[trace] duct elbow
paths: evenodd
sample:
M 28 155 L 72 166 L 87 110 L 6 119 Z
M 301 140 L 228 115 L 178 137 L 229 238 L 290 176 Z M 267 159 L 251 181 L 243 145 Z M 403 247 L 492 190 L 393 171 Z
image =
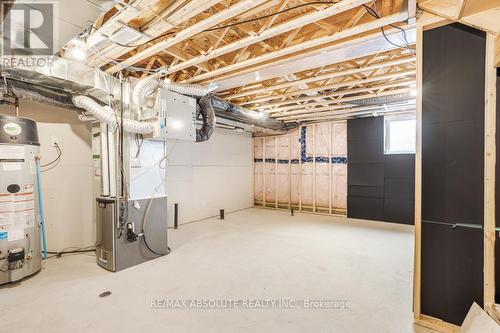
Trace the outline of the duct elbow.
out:
M 211 85 L 207 86 L 196 84 L 184 84 L 180 83 L 170 82 L 170 80 L 165 80 L 160 82 L 160 87 L 177 93 L 185 95 L 189 95 L 201 97 L 207 95 L 217 87 Z
M 207 95 L 202 97 L 199 102 L 200 109 L 200 113 L 203 121 L 202 127 L 196 131 L 196 142 L 203 142 L 209 140 L 209 139 L 213 133 L 216 122 L 216 118 L 211 96 Z
M 146 96 L 150 94 L 159 87 L 159 83 L 158 79 L 154 76 L 149 76 L 139 81 L 135 86 L 132 93 L 132 99 L 134 103 L 138 106 L 142 106 L 145 104 L 145 100 Z
M 98 120 L 111 126 L 114 128 L 116 124 L 115 114 L 114 116 L 112 109 L 108 107 L 104 107 L 100 106 L 97 102 L 90 98 L 86 96 L 74 96 L 73 101 L 74 105 L 87 111 Z

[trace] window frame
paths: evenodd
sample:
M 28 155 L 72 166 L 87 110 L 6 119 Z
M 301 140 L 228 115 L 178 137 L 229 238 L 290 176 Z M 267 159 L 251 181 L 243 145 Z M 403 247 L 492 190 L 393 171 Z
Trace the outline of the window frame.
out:
M 384 119 L 384 155 L 411 154 L 416 154 L 416 136 L 415 139 L 415 146 L 412 150 L 408 150 L 394 151 L 390 149 L 390 123 L 400 121 L 408 121 L 410 120 L 415 121 L 416 126 L 416 115 L 399 115 L 395 116 L 385 116 Z M 415 136 L 416 134 L 416 127 L 415 129 Z

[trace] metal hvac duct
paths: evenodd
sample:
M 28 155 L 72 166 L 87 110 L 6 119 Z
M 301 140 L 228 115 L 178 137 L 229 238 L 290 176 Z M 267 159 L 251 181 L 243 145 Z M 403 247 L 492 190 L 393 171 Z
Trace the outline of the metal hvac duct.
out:
M 351 101 L 348 103 L 353 104 L 354 104 L 362 106 L 377 105 L 385 105 L 407 101 L 416 99 L 415 98 L 415 97 L 408 93 L 404 94 L 400 94 L 384 96 L 379 96 Z
M 119 80 L 98 70 L 83 66 L 61 58 L 56 58 L 52 65 L 36 70 L 0 67 L 0 92 L 41 103 L 74 110 L 80 110 L 72 103 L 72 97 L 76 95 L 82 95 L 91 97 L 106 104 L 110 95 L 120 96 L 120 87 Z M 282 121 L 260 116 L 257 112 L 241 107 L 215 96 L 211 96 L 213 107 L 217 117 L 250 125 L 254 131 L 268 130 L 275 131 L 282 131 L 296 127 L 296 124 L 286 124 Z

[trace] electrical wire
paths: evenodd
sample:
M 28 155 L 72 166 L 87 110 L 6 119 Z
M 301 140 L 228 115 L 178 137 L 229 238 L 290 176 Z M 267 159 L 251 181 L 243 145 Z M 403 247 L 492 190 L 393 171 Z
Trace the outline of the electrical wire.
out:
M 302 7 L 318 5 L 325 5 L 336 4 L 340 2 L 340 0 L 335 1 L 317 1 L 306 3 L 301 4 L 291 7 L 287 8 L 283 10 L 268 14 L 255 18 L 241 21 L 230 24 L 215 27 L 206 29 L 198 33 L 209 32 L 220 30 L 239 25 L 256 21 L 275 16 L 279 15 L 283 13 L 297 9 Z M 170 35 L 175 35 L 177 32 L 167 32 L 153 38 L 145 42 L 136 44 L 123 44 L 112 40 L 107 36 L 99 32 L 97 28 L 92 24 L 91 28 L 96 30 L 101 36 L 106 37 L 110 41 L 119 46 L 127 48 L 135 48 L 146 45 L 157 40 Z
M 58 155 L 54 160 L 48 163 L 44 164 L 43 164 L 39 167 L 46 167 L 55 163 L 59 162 L 62 156 L 62 151 L 57 143 L 54 143 L 54 147 L 56 148 Z
M 399 30 L 402 32 L 402 35 L 406 45 L 400 45 L 393 42 L 389 39 L 385 32 L 384 27 L 380 28 L 384 38 L 387 42 L 396 47 L 401 48 L 405 48 L 409 50 L 411 54 L 415 56 L 415 52 L 413 50 L 410 46 L 408 41 L 405 29 L 393 24 L 388 25 Z M 374 17 L 378 19 L 381 18 L 376 9 L 374 9 L 364 4 L 362 5 L 369 14 Z
M 280 11 L 265 15 L 255 18 L 237 22 L 230 24 L 207 29 L 203 30 L 203 32 L 207 32 L 214 31 L 231 27 L 246 23 L 248 23 L 275 16 L 296 9 L 303 7 L 317 5 L 323 5 L 336 4 L 340 2 L 340 0 L 336 0 L 338 1 L 317 1 L 306 3 L 301 4 L 291 7 L 285 9 Z
M 137 147 L 137 151 L 135 155 L 136 160 L 139 157 L 143 143 L 144 143 L 144 136 L 145 135 L 136 133 L 135 136 L 135 142 Z
M 68 254 L 77 254 L 93 252 L 97 251 L 95 245 L 89 245 L 91 246 L 83 247 L 67 247 L 60 251 L 50 251 L 46 252 L 53 255 L 51 257 L 50 255 L 47 259 L 54 257 L 61 258 L 63 255 Z
M 170 249 L 171 248 L 167 247 L 167 252 L 165 253 L 161 253 L 157 252 L 150 247 L 147 242 L 146 237 L 145 229 L 147 220 L 148 218 L 150 208 L 152 203 L 154 199 L 154 197 L 153 197 L 149 199 L 144 215 L 142 221 L 142 226 L 141 230 L 142 236 L 143 241 L 148 250 L 154 254 L 161 256 L 166 255 L 170 253 Z

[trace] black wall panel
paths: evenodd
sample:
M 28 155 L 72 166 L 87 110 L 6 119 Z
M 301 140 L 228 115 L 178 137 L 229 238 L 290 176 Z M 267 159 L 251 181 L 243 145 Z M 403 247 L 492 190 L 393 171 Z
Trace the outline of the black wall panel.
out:
M 380 221 L 383 220 L 384 214 L 384 198 L 358 197 L 348 196 L 348 206 L 347 204 L 348 217 L 355 218 Z
M 379 198 L 383 198 L 384 196 L 384 187 L 382 186 L 363 186 L 349 185 L 348 188 L 348 192 L 350 196 L 355 197 L 364 197 Z
M 384 117 L 373 117 L 349 120 L 347 133 L 348 145 L 348 217 L 408 224 L 414 224 L 414 169 L 415 163 L 414 154 L 404 154 L 384 155 Z
M 384 163 L 351 163 L 348 167 L 348 185 L 369 186 L 375 186 L 384 187 Z
M 483 241 L 484 237 L 482 229 L 477 229 L 460 227 L 452 228 L 450 226 L 424 222 L 422 224 L 422 237 L 423 241 L 422 252 L 422 260 L 421 303 L 423 314 L 435 317 L 457 325 L 461 324 L 474 300 L 479 304 L 482 304 L 483 292 Z
M 473 302 L 483 304 L 483 218 L 484 130 L 485 34 L 460 24 L 453 24 L 424 32 L 423 46 L 422 177 L 422 313 L 457 325 L 461 324 Z M 455 224 L 464 224 L 473 226 L 455 226 Z

